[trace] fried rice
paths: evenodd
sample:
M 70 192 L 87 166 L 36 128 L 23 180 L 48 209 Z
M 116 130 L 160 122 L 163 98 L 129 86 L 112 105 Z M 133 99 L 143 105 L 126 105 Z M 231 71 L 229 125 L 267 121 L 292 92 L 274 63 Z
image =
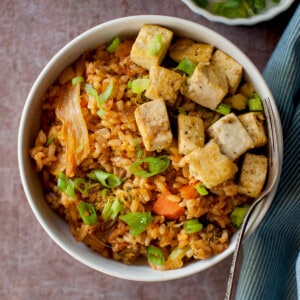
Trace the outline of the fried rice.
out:
M 84 52 L 76 62 L 63 71 L 55 83 L 48 89 L 43 98 L 42 113 L 40 121 L 40 128 L 33 146 L 29 151 L 36 171 L 40 173 L 46 200 L 52 208 L 60 214 L 70 226 L 70 230 L 76 241 L 85 243 L 88 247 L 106 257 L 121 261 L 127 264 L 133 264 L 139 257 L 147 257 L 150 266 L 155 269 L 164 270 L 180 268 L 190 261 L 206 259 L 222 252 L 229 246 L 231 236 L 237 229 L 230 217 L 235 207 L 239 207 L 252 202 L 253 198 L 238 192 L 238 184 L 235 177 L 210 189 L 207 195 L 183 193 L 185 186 L 193 187 L 199 182 L 191 173 L 188 166 L 180 163 L 184 155 L 178 152 L 178 141 L 174 138 L 170 146 L 160 151 L 146 151 L 141 134 L 138 129 L 134 113 L 136 108 L 143 103 L 149 101 L 143 93 L 134 93 L 130 85 L 134 79 L 149 77 L 149 71 L 130 60 L 130 53 L 135 39 L 123 39 L 114 52 L 107 52 L 107 45 L 102 45 L 95 49 Z M 63 89 L 72 86 L 71 82 L 74 77 L 83 77 L 84 83 L 80 82 L 79 102 L 83 121 L 86 125 L 88 150 L 85 157 L 75 157 L 83 146 L 78 144 L 72 159 L 66 162 L 67 134 L 63 133 L 64 122 L 59 118 L 58 108 L 61 104 Z M 204 122 L 205 130 L 212 124 L 221 118 L 221 114 L 203 107 L 179 93 L 174 106 L 167 106 L 172 132 L 176 134 L 176 121 L 181 107 L 187 115 L 201 117 Z M 130 168 L 135 161 L 149 157 L 161 157 L 166 155 L 170 161 L 168 168 L 162 172 L 146 178 L 140 177 L 132 173 Z M 182 208 L 182 213 L 173 218 L 153 212 L 153 206 L 160 195 L 168 193 L 167 199 Z M 131 226 L 120 217 L 130 213 L 147 213 L 151 213 L 151 219 L 139 234 L 133 234 Z M 121 183 L 113 188 L 108 187 L 88 176 L 94 170 L 100 170 L 108 174 L 112 174 L 121 179 Z M 88 83 L 101 96 L 112 83 L 113 88 L 108 98 L 101 106 L 102 113 L 99 117 L 99 106 L 95 98 L 82 87 Z M 78 208 L 82 202 L 92 205 L 96 213 L 96 221 L 90 225 L 85 222 Z M 76 178 L 83 179 L 73 195 L 69 194 L 59 186 L 58 182 L 62 172 L 67 181 L 74 182 Z M 107 203 L 112 203 L 118 198 L 118 214 L 111 218 L 103 216 L 103 211 Z M 202 225 L 202 230 L 189 233 L 184 226 L 186 220 L 198 220 Z M 149 247 L 154 247 L 163 258 L 158 264 L 149 258 Z M 175 65 L 170 58 L 165 58 L 163 65 L 172 69 Z

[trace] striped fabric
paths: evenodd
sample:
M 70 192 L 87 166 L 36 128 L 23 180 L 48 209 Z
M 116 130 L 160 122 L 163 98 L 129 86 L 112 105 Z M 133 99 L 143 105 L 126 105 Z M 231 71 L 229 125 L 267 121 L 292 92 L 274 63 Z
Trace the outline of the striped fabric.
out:
M 282 122 L 284 141 L 284 156 L 282 174 L 275 198 L 265 218 L 253 234 L 244 241 L 244 258 L 241 270 L 236 299 L 245 300 L 287 300 L 300 299 L 300 205 L 300 4 L 282 36 L 264 71 L 264 76 L 277 102 Z

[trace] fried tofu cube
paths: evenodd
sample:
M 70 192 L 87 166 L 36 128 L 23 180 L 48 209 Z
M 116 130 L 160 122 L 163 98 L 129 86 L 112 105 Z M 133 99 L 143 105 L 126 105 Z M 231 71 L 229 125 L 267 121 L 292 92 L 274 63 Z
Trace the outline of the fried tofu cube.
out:
M 133 62 L 149 70 L 151 66 L 156 65 L 160 65 L 164 58 L 170 46 L 173 35 L 172 31 L 166 28 L 162 27 L 158 25 L 146 24 L 140 30 L 131 50 L 130 57 Z M 161 49 L 159 50 L 157 54 L 153 54 L 149 52 L 149 50 L 156 36 L 161 35 L 162 39 Z
M 182 87 L 181 92 L 183 95 L 189 98 L 199 104 L 210 109 L 215 110 L 216 108 L 226 95 L 228 91 L 228 85 L 226 76 L 213 66 L 211 65 L 204 66 L 200 64 L 198 64 L 194 71 L 193 75 L 186 80 Z
M 142 137 L 143 142 L 146 150 L 149 151 L 159 151 L 163 149 L 168 148 L 172 142 L 173 137 L 171 132 L 169 119 L 165 102 L 162 100 L 152 100 L 154 101 L 147 102 L 137 107 L 134 113 L 138 129 Z
M 161 99 L 166 101 L 173 106 L 176 100 L 183 81 L 182 76 L 178 73 L 174 71 L 163 67 L 157 66 L 152 66 L 149 73 L 150 81 L 150 85 L 146 91 L 145 96 L 153 100 Z
M 177 62 L 179 62 L 183 59 L 186 58 L 196 64 L 200 63 L 201 64 L 208 64 L 212 55 L 214 47 L 213 45 L 201 43 L 197 43 L 192 40 L 185 38 L 180 38 L 170 47 L 169 54 L 171 58 Z
M 260 194 L 263 188 L 266 179 L 268 167 L 268 161 L 267 156 L 248 153 L 246 153 L 242 164 L 240 177 L 239 180 L 238 189 L 239 193 L 255 198 Z
M 183 154 L 187 154 L 195 149 L 199 147 L 203 147 L 205 139 L 204 129 L 204 125 L 203 121 L 200 117 L 184 115 L 183 113 L 178 116 L 178 149 L 179 153 Z
M 240 121 L 252 139 L 253 143 L 254 143 L 254 147 L 261 147 L 267 144 L 267 137 L 266 132 L 264 126 L 264 119 L 265 121 L 264 115 L 260 112 L 250 112 L 238 116 L 239 121 Z
M 234 94 L 238 87 L 241 81 L 243 73 L 243 67 L 231 57 L 220 50 L 217 50 L 212 56 L 211 63 L 217 67 L 220 71 L 221 72 L 225 74 L 228 80 L 229 86 L 229 90 L 231 94 Z
M 234 113 L 231 113 L 221 118 L 210 126 L 207 131 L 210 137 L 214 138 L 221 148 L 221 150 L 227 157 L 233 161 L 239 157 L 248 150 L 254 147 L 253 141 L 248 133 L 242 124 Z
M 182 158 L 181 165 L 188 164 L 190 173 L 195 179 L 199 180 L 204 183 L 207 188 L 211 188 L 218 185 L 225 181 L 233 178 L 238 169 L 237 165 L 230 160 L 227 156 L 221 153 L 219 145 L 213 141 L 209 141 L 203 148 L 199 147 L 194 150 Z

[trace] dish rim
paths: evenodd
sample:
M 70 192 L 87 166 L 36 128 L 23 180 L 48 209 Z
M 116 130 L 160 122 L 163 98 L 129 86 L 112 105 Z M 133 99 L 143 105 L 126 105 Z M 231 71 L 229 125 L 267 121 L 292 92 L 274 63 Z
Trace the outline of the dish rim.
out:
M 189 34 L 193 37 L 202 35 L 206 37 L 205 42 L 214 41 L 214 46 L 221 49 L 226 47 L 226 52 L 237 60 L 247 64 L 247 73 L 252 74 L 255 81 L 255 88 L 260 83 L 260 88 L 257 92 L 263 97 L 269 96 L 272 101 L 272 107 L 278 121 L 280 148 L 280 157 L 282 157 L 282 136 L 280 119 L 275 101 L 267 85 L 259 71 L 247 56 L 236 46 L 226 38 L 211 29 L 191 21 L 176 17 L 157 15 L 138 15 L 114 19 L 95 26 L 82 33 L 69 42 L 50 59 L 35 81 L 28 95 L 23 109 L 19 127 L 18 140 L 18 159 L 21 181 L 28 202 L 37 220 L 54 242 L 67 253 L 78 261 L 93 269 L 114 277 L 136 281 L 150 282 L 171 280 L 185 277 L 202 271 L 220 262 L 232 253 L 236 242 L 237 234 L 234 235 L 227 250 L 211 258 L 201 261 L 192 262 L 180 269 L 165 271 L 157 271 L 152 269 L 147 265 L 135 265 L 127 266 L 120 262 L 105 258 L 91 250 L 82 243 L 78 243 L 70 233 L 66 222 L 53 211 L 44 200 L 40 201 L 42 194 L 41 186 L 38 180 L 38 175 L 32 170 L 28 150 L 37 131 L 38 121 L 31 117 L 41 105 L 41 96 L 62 70 L 72 62 L 85 50 L 90 49 L 109 41 L 116 35 L 136 34 L 143 24 L 150 23 L 168 27 L 178 35 Z M 280 176 L 278 175 L 275 188 L 269 196 L 255 211 L 250 221 L 246 231 L 248 235 L 255 230 L 267 212 L 274 197 Z M 101 42 L 97 37 L 101 35 Z

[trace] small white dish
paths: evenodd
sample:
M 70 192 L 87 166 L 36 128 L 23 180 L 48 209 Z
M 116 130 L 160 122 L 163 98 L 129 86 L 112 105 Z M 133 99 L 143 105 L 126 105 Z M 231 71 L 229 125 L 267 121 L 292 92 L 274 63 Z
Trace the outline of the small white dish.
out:
M 207 9 L 202 8 L 196 4 L 194 0 L 180 0 L 184 3 L 195 13 L 200 15 L 213 22 L 222 23 L 228 25 L 254 25 L 258 23 L 263 22 L 270 20 L 281 13 L 288 9 L 292 4 L 295 0 L 281 0 L 278 4 L 272 3 L 272 0 L 266 0 L 266 9 L 263 11 L 251 17 L 247 18 L 236 18 L 232 19 L 221 16 L 215 15 L 213 14 Z M 212 0 L 209 1 L 212 2 Z

